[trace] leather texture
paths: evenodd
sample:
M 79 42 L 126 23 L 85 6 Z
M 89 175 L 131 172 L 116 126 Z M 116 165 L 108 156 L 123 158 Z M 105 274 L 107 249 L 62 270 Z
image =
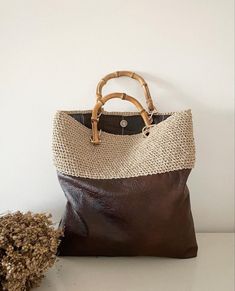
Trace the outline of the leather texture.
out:
M 58 254 L 62 256 L 155 256 L 179 258 L 187 258 L 196 257 L 198 248 L 196 240 L 193 220 L 191 210 L 189 192 L 186 183 L 191 170 L 187 169 L 164 173 L 130 178 L 110 179 L 92 179 L 69 176 L 58 172 L 58 178 L 67 199 L 66 211 L 60 225 L 64 230 L 64 236 L 59 247 Z M 117 134 L 133 134 L 141 132 L 143 122 L 140 116 L 107 116 L 101 116 L 100 125 L 103 130 Z M 90 114 L 72 114 L 75 119 L 90 127 Z M 160 122 L 168 117 L 168 115 L 154 116 L 154 123 Z M 125 129 L 121 128 L 120 121 L 124 118 L 129 123 Z
M 167 173 L 124 179 L 112 179 L 106 180 L 90 179 L 68 176 L 58 173 L 60 183 L 68 201 L 65 214 L 61 224 L 65 232 L 59 250 L 59 255 L 66 256 L 162 256 L 180 258 L 186 258 L 195 257 L 197 253 L 197 246 L 190 207 L 189 192 L 185 182 L 191 170 L 181 170 Z

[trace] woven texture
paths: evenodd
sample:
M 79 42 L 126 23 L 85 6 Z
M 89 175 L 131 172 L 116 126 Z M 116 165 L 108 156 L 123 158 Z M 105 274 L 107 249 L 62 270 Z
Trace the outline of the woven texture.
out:
M 156 125 L 151 127 L 149 136 L 143 137 L 143 133 L 132 135 L 115 135 L 110 133 L 102 132 L 102 144 L 95 146 L 90 142 L 91 130 L 71 117 L 68 112 L 62 111 L 57 112 L 54 120 L 53 139 L 53 149 L 54 163 L 58 171 L 68 175 L 96 179 L 104 179 L 125 178 L 150 175 L 183 169 L 188 169 L 193 168 L 195 161 L 195 150 L 192 126 L 192 119 L 191 110 L 172 113 L 170 117 Z

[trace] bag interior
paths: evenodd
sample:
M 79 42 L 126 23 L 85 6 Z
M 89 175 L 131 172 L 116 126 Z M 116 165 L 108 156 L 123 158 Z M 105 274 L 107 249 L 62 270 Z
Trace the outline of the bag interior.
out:
M 127 115 L 126 113 L 122 114 L 117 114 L 107 113 L 109 114 L 102 113 L 99 119 L 98 125 L 98 129 L 108 133 L 119 135 L 131 135 L 141 133 L 143 128 L 145 125 L 143 120 L 141 116 L 137 113 L 136 115 L 134 114 Z M 82 124 L 87 127 L 91 129 L 91 113 L 70 113 L 69 115 Z M 170 114 L 157 115 L 153 115 L 153 124 L 157 124 L 168 118 Z M 126 126 L 121 126 L 124 124 Z

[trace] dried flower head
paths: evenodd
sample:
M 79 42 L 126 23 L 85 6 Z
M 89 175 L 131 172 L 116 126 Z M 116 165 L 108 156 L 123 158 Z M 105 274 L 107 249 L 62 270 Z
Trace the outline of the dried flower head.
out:
M 0 216 L 0 290 L 19 291 L 29 290 L 32 287 L 38 286 L 43 276 L 43 274 L 48 268 L 52 267 L 56 259 L 56 253 L 59 243 L 59 239 L 62 234 L 60 230 L 56 230 L 53 226 L 51 219 L 51 215 L 43 214 L 35 214 L 28 212 L 24 214 L 20 212 Z

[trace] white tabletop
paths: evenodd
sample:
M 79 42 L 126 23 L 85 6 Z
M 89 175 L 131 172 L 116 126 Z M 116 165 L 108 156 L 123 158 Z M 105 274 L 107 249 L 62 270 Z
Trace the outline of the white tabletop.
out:
M 198 257 L 191 259 L 172 259 L 152 257 L 118 257 L 114 258 L 110 257 L 68 257 L 60 258 L 54 267 L 49 271 L 40 288 L 37 288 L 38 291 L 80 291 L 164 291 L 234 291 L 234 234 L 224 234 L 207 233 L 203 234 L 197 234 L 199 249 Z

